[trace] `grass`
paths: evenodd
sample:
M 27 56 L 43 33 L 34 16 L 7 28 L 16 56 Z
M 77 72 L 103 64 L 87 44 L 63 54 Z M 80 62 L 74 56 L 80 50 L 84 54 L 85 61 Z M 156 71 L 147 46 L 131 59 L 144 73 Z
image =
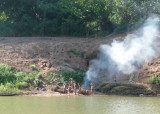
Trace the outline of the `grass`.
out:
M 82 51 L 71 48 L 68 52 L 73 54 L 77 56 L 79 56 L 83 58 L 85 53 L 83 52 L 85 51 Z
M 59 46 L 60 45 L 55 45 L 54 48 L 54 52 L 56 52 L 58 50 Z

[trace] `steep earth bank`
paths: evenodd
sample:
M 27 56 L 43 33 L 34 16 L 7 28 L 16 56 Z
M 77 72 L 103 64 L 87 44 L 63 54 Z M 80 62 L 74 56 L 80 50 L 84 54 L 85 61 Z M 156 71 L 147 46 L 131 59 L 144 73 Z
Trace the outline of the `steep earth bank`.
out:
M 123 35 L 118 35 L 116 36 L 112 35 L 105 38 L 86 38 L 54 37 L 0 37 L 0 62 L 6 64 L 7 64 L 19 70 L 21 70 L 27 72 L 31 72 L 30 67 L 31 65 L 35 65 L 43 72 L 43 76 L 45 77 L 48 71 L 57 71 L 66 70 L 71 72 L 77 70 L 82 70 L 86 71 L 89 65 L 91 59 L 95 58 L 98 52 L 98 47 L 102 44 L 109 44 L 114 40 L 123 40 L 126 34 L 121 34 Z M 131 77 L 133 82 L 146 84 L 151 77 L 155 74 L 160 77 L 160 57 L 156 57 L 153 61 L 149 62 L 146 59 L 146 64 L 140 68 L 138 72 L 130 75 L 124 76 L 123 77 L 118 79 L 119 82 L 123 82 L 128 83 Z M 158 39 L 153 45 L 160 47 L 160 36 L 156 36 L 158 37 Z

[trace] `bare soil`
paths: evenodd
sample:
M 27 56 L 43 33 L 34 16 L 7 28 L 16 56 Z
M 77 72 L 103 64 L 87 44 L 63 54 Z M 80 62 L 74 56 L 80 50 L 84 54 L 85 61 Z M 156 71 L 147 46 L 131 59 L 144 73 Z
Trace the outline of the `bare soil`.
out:
M 66 66 L 72 69 L 76 69 L 87 70 L 89 64 L 88 63 L 89 60 L 87 58 L 79 56 L 69 52 L 72 49 L 84 52 L 89 55 L 98 50 L 99 46 L 102 44 L 109 44 L 114 40 L 123 40 L 126 34 L 116 35 L 111 35 L 104 38 L 84 38 L 62 37 L 0 37 L 0 62 L 6 64 L 10 65 L 15 68 L 24 71 L 29 72 L 31 71 L 30 66 L 34 64 L 42 71 L 44 76 L 46 76 L 46 73 L 50 70 L 56 70 L 61 66 Z M 146 64 L 142 67 L 140 68 L 139 72 L 138 72 L 132 75 L 134 75 L 134 80 L 138 82 L 146 83 L 149 78 L 154 74 L 156 74 L 160 77 L 160 57 L 156 57 L 153 61 L 149 62 L 146 61 Z M 158 37 L 158 39 L 153 45 L 160 47 L 160 36 L 156 36 Z M 124 78 L 127 82 L 130 76 L 128 76 L 128 78 Z

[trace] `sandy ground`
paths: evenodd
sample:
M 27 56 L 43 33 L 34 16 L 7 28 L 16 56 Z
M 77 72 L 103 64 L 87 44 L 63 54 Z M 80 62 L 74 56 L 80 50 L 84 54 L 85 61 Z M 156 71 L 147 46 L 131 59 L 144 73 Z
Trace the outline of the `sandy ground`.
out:
M 28 92 L 21 95 L 19 96 L 44 96 L 48 97 L 52 96 L 109 96 L 107 95 L 99 92 L 95 92 L 95 90 L 93 95 L 89 95 L 77 94 L 76 92 L 76 95 L 73 93 L 69 94 L 65 93 L 67 94 L 63 94 L 58 92 L 47 91 L 41 92 L 43 91 L 39 92 Z

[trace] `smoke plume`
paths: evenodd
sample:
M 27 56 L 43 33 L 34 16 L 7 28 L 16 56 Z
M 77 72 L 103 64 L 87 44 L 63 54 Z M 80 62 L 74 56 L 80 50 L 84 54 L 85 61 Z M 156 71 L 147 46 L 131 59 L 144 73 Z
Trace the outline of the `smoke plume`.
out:
M 158 55 L 156 47 L 153 43 L 156 39 L 158 34 L 158 21 L 159 21 L 158 17 L 153 16 L 147 19 L 143 26 L 139 29 L 137 33 L 130 34 L 125 37 L 123 41 L 118 41 L 114 40 L 110 45 L 106 44 L 101 45 L 99 49 L 99 54 L 97 58 L 97 59 L 91 61 L 91 64 L 87 72 L 86 71 L 85 83 L 90 82 L 98 83 L 111 80 L 115 76 L 117 77 L 121 75 L 121 76 L 130 74 L 138 71 L 138 70 L 141 66 L 157 57 Z

